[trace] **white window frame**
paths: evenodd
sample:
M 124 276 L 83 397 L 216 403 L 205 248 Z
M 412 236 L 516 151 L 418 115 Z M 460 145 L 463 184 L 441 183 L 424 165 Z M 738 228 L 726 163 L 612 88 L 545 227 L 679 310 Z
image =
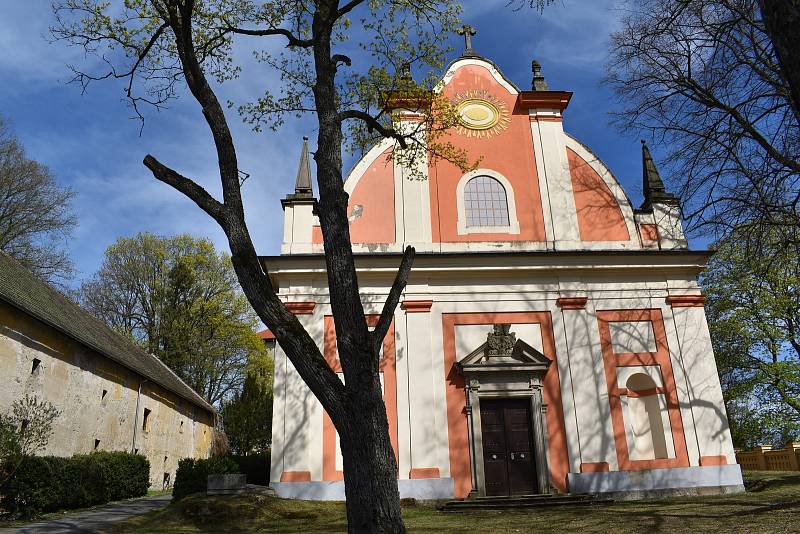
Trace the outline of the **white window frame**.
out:
M 516 212 L 514 191 L 510 181 L 501 174 L 491 169 L 477 169 L 464 175 L 458 182 L 456 191 L 458 216 L 457 225 L 457 235 L 497 233 L 504 233 L 516 235 L 520 234 L 520 227 Z M 472 179 L 479 176 L 487 176 L 497 180 L 505 189 L 509 220 L 509 225 L 505 226 L 477 226 L 471 227 L 467 225 L 464 197 L 464 190 L 467 183 Z

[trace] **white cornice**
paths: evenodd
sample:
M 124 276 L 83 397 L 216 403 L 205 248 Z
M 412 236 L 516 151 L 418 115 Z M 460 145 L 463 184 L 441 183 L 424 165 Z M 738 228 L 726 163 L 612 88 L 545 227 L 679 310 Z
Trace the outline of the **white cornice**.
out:
M 417 254 L 412 271 L 416 275 L 434 276 L 439 275 L 447 276 L 462 272 L 476 273 L 503 272 L 509 275 L 526 272 L 547 273 L 589 271 L 594 273 L 601 272 L 642 271 L 677 272 L 695 275 L 703 270 L 711 253 L 704 251 L 584 251 L 564 252 L 503 253 Z M 280 278 L 288 276 L 325 274 L 326 270 L 323 255 L 261 257 L 271 275 Z M 399 263 L 400 254 L 384 254 L 368 255 L 355 256 L 357 272 L 377 276 L 394 277 Z

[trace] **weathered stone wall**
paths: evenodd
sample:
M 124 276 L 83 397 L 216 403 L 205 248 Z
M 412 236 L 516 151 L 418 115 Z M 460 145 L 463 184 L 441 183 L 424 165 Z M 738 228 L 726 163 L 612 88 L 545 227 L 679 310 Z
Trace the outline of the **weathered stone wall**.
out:
M 208 457 L 212 439 L 213 427 L 212 414 L 132 372 L 11 306 L 0 301 L 0 411 L 8 411 L 13 402 L 27 394 L 51 401 L 62 413 L 55 422 L 53 434 L 46 449 L 41 454 L 67 456 L 100 450 L 113 451 L 133 451 L 146 456 L 151 464 L 151 486 L 162 487 L 165 473 L 174 481 L 178 462 L 182 457 Z M 38 368 L 33 370 L 34 359 L 39 360 Z M 146 424 L 144 420 L 145 409 L 149 411 Z

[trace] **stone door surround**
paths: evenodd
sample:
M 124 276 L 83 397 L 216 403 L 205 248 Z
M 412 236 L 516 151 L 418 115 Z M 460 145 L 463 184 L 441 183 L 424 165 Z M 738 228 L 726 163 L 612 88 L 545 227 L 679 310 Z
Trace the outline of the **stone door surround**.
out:
M 538 489 L 539 493 L 550 493 L 545 416 L 546 406 L 543 402 L 542 383 L 551 361 L 540 352 L 523 341 L 518 340 L 508 324 L 495 324 L 486 341 L 455 365 L 465 378 L 466 410 L 471 461 L 472 487 L 469 497 L 486 495 L 480 408 L 481 399 L 506 399 L 519 398 L 528 399 L 531 405 L 531 426 L 534 434 L 533 439 Z

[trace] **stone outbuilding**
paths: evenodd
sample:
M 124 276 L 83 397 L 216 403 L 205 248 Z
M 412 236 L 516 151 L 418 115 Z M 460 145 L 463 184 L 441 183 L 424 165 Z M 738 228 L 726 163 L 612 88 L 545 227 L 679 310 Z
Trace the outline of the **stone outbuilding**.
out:
M 206 458 L 211 450 L 216 410 L 156 357 L 147 353 L 30 272 L 7 255 L 0 253 L 0 397 L 0 411 L 8 411 L 15 400 L 31 395 L 51 402 L 61 411 L 46 449 L 40 454 L 62 456 L 100 451 L 128 451 L 146 456 L 151 465 L 150 486 L 160 487 L 173 481 L 179 460 L 186 457 Z

